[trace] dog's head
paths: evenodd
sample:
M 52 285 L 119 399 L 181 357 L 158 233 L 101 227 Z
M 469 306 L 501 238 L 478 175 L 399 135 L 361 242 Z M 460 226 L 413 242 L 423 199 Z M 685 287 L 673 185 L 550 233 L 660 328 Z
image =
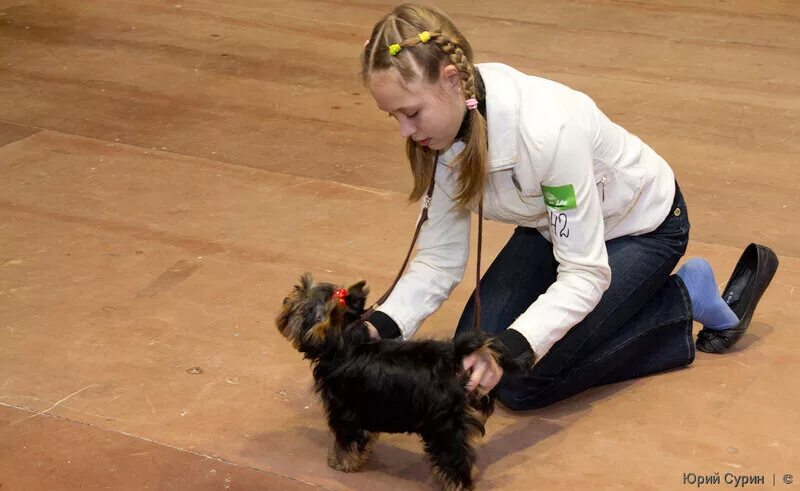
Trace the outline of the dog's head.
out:
M 281 334 L 291 341 L 295 348 L 308 358 L 315 359 L 327 348 L 341 348 L 343 344 L 343 330 L 364 312 L 364 307 L 369 290 L 364 281 L 358 282 L 345 289 L 329 283 L 314 283 L 310 272 L 301 276 L 300 281 L 283 301 L 283 306 L 276 319 L 276 325 Z

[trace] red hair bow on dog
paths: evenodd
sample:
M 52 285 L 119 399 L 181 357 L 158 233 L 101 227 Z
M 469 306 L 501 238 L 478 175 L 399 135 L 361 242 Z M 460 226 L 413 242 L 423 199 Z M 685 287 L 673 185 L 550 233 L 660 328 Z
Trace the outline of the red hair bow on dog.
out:
M 339 304 L 344 305 L 346 305 L 346 297 L 348 294 L 347 290 L 343 288 L 338 289 L 334 290 L 332 298 L 338 300 Z

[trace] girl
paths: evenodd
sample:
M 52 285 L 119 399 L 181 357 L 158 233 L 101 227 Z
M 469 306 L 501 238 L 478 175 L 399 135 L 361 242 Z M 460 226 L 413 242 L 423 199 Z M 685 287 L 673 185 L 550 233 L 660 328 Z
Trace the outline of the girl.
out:
M 404 3 L 377 22 L 362 52 L 362 78 L 379 108 L 398 120 L 415 183 L 409 199 L 420 200 L 433 177 L 435 184 L 428 221 L 421 230 L 417 254 L 385 303 L 367 321 L 374 338 L 410 337 L 462 279 L 469 250 L 470 213 L 480 209 L 487 218 L 518 225 L 513 235 L 480 280 L 481 328 L 496 335 L 514 355 L 527 356 L 533 367 L 524 376 L 506 377 L 491 357 L 476 353 L 464 359 L 465 370 L 472 370 L 467 390 L 491 391 L 497 385 L 499 399 L 511 409 L 542 407 L 594 386 L 620 381 L 690 364 L 695 354 L 691 321 L 703 323 L 696 345 L 702 352 L 723 353 L 737 342 L 747 328 L 756 305 L 778 266 L 777 256 L 768 248 L 752 244 L 745 250 L 721 298 L 708 261 L 691 259 L 674 275 L 670 274 L 686 250 L 690 225 L 683 198 L 670 166 L 648 145 L 608 119 L 587 96 L 555 82 L 527 75 L 500 63 L 473 64 L 472 47 L 446 14 L 436 9 Z M 472 328 L 473 298 L 466 305 L 455 333 Z

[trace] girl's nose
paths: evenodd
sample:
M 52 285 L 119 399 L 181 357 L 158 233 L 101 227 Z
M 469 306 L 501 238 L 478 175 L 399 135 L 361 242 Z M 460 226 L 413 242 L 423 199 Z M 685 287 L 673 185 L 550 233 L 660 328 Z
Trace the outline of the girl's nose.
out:
M 416 130 L 414 125 L 410 121 L 407 117 L 401 116 L 399 120 L 400 131 L 403 138 L 407 138 L 414 134 Z

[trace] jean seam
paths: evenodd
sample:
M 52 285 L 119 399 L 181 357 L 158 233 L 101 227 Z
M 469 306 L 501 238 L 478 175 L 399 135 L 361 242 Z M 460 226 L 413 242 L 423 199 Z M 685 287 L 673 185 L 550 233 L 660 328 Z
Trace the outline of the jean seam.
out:
M 686 338 L 687 350 L 689 353 L 689 364 L 695 359 L 695 347 L 693 341 L 693 334 L 692 330 L 693 326 L 693 308 L 689 294 L 685 284 L 680 276 L 675 275 L 673 280 L 676 284 L 681 294 L 682 299 L 687 310 L 687 333 Z

